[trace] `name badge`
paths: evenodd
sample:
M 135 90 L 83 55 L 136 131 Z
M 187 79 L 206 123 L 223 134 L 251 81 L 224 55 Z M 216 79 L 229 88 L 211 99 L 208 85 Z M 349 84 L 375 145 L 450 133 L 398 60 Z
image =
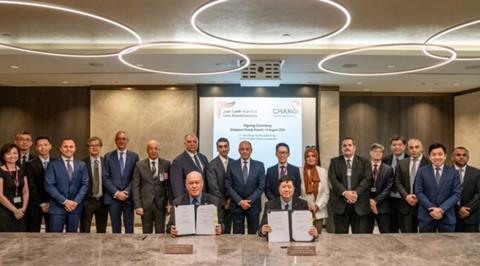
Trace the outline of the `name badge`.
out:
M 18 196 L 19 197 L 15 197 L 13 198 L 13 202 L 14 204 L 21 203 L 22 203 L 22 197 Z
M 163 182 L 165 180 L 164 175 L 163 173 L 159 173 L 158 178 L 159 176 L 159 180 Z
M 375 193 L 376 193 L 376 187 L 371 187 L 370 192 Z

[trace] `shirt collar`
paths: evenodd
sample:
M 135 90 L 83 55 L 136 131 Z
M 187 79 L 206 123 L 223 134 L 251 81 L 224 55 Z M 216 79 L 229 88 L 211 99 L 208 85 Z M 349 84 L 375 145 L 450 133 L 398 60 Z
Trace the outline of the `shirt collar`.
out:
M 196 198 L 198 201 L 200 205 L 202 201 L 201 202 L 202 194 L 202 193 L 197 197 Z M 193 204 L 193 202 L 194 198 L 189 195 L 189 203 L 192 204 Z
M 123 152 L 124 155 L 128 154 L 127 153 L 127 149 L 126 149 L 122 151 L 121 151 L 118 149 L 117 148 L 117 153 L 119 157 L 120 155 L 120 153 Z
M 397 156 L 393 155 L 393 158 L 396 159 L 401 160 L 405 158 L 405 154 L 404 151 L 401 155 Z
M 62 155 L 61 157 L 64 162 L 67 162 L 65 161 L 69 160 L 73 162 L 74 158 L 73 155 L 71 158 L 67 158 Z
M 50 161 L 50 157 L 49 157 L 46 159 L 43 158 L 39 156 L 39 158 L 42 163 L 47 162 L 49 162 Z
M 422 160 L 423 156 L 423 154 L 422 154 L 414 160 L 418 161 L 416 162 L 420 162 Z M 414 158 L 412 157 L 410 157 L 410 161 L 413 161 Z
M 458 170 L 463 169 L 463 172 L 465 172 L 467 165 L 465 165 L 462 167 L 460 167 L 455 164 L 454 165 L 455 169 Z
M 345 156 L 343 156 L 345 161 L 350 160 L 352 163 L 354 156 L 352 156 L 349 158 L 348 158 Z
M 190 157 L 194 157 L 197 153 L 195 153 L 197 152 L 193 153 L 187 150 L 185 150 Z
M 292 208 L 292 199 L 289 200 L 291 201 L 286 202 L 286 200 L 285 202 L 281 196 L 280 198 L 282 209 L 283 209 L 286 204 L 289 204 L 289 208 Z
M 278 163 L 278 167 L 280 170 L 281 166 L 284 166 L 286 169 L 288 165 L 288 162 L 286 162 L 286 163 L 282 165 L 283 164 Z

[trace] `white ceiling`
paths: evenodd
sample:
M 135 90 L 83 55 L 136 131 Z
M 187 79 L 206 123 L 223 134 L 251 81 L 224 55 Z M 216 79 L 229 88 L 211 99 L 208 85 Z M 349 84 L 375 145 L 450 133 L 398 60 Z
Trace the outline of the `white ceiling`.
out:
M 383 77 L 349 77 L 321 72 L 316 65 L 324 57 L 332 53 L 361 46 L 394 43 L 422 43 L 430 36 L 448 27 L 480 17 L 480 0 L 337 0 L 352 14 L 352 23 L 345 31 L 334 37 L 305 44 L 280 46 L 258 46 L 227 43 L 206 37 L 196 32 L 190 24 L 191 12 L 207 1 L 201 0 L 53 0 L 44 2 L 78 9 L 109 18 L 124 24 L 135 30 L 145 42 L 162 41 L 187 41 L 206 42 L 232 47 L 248 55 L 254 60 L 286 60 L 282 72 L 282 84 L 314 84 L 339 86 L 341 91 L 422 92 L 455 92 L 480 87 L 480 61 L 455 62 L 443 67 L 420 73 Z M 203 83 L 239 83 L 240 72 L 209 76 L 177 76 L 148 73 L 126 67 L 120 63 L 116 57 L 95 59 L 54 57 L 37 55 L 0 48 L 0 85 L 11 86 L 73 86 L 106 85 L 177 85 Z M 210 32 L 230 38 L 251 41 L 285 41 L 325 34 L 341 26 L 343 19 L 340 13 L 331 7 L 313 0 L 232 0 L 216 6 L 200 15 L 197 23 Z M 124 31 L 85 17 L 46 10 L 0 4 L 0 42 L 39 50 L 68 53 L 84 53 L 115 52 L 134 43 L 135 39 Z M 178 71 L 215 70 L 234 65 L 238 57 L 216 50 L 184 45 L 177 47 L 183 49 L 142 49 L 126 57 L 136 64 Z M 338 70 L 364 72 L 401 70 L 426 66 L 440 61 L 426 57 L 419 51 L 399 48 L 347 56 L 331 62 L 327 65 Z M 448 45 L 456 49 L 460 56 L 480 56 L 480 25 L 474 25 L 438 40 L 438 44 Z M 355 64 L 357 67 L 343 68 L 344 64 Z

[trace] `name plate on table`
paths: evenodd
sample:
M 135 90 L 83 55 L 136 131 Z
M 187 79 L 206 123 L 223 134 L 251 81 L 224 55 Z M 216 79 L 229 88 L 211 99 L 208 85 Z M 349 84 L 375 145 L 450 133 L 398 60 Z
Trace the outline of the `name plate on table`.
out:
M 289 246 L 287 251 L 287 255 L 290 256 L 315 256 L 317 255 L 315 246 Z
M 193 254 L 193 245 L 191 244 L 169 244 L 165 245 L 165 254 Z

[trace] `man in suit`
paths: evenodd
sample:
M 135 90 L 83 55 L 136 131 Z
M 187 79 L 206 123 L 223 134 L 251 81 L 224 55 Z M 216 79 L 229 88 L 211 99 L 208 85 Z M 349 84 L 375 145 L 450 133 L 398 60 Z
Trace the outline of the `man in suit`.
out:
M 173 198 L 176 198 L 182 195 L 186 192 L 184 184 L 185 184 L 186 175 L 193 171 L 197 171 L 203 174 L 205 184 L 207 182 L 205 176 L 205 171 L 208 164 L 208 160 L 206 156 L 198 152 L 198 139 L 196 135 L 192 133 L 190 133 L 184 136 L 184 143 L 185 151 L 180 154 L 173 160 L 171 168 L 171 175 L 170 182 L 173 194 Z M 207 191 L 206 187 L 207 185 L 204 186 L 204 191 Z
M 287 161 L 290 153 L 289 146 L 285 143 L 278 143 L 276 146 L 276 156 L 278 160 L 277 164 L 267 169 L 265 190 L 265 194 L 268 200 L 271 200 L 280 196 L 278 191 L 279 183 L 278 183 L 280 178 L 286 175 L 290 176 L 294 178 L 295 186 L 296 187 L 300 188 L 301 185 L 300 172 L 298 167 L 288 163 Z M 300 189 L 295 190 L 295 197 L 300 197 Z
M 133 178 L 133 173 L 135 166 L 139 159 L 138 154 L 126 149 L 129 141 L 128 134 L 124 131 L 118 131 L 115 136 L 115 142 L 117 149 L 106 154 L 104 160 L 104 165 L 102 177 L 104 192 L 104 201 L 108 206 L 112 227 L 112 233 L 121 233 L 122 223 L 122 214 L 125 231 L 125 233 L 134 233 L 134 216 L 133 203 L 131 198 L 132 190 L 131 182 Z
M 186 175 L 185 185 L 186 189 L 186 193 L 175 199 L 172 201 L 173 206 L 186 205 L 195 205 L 195 206 L 212 204 L 217 207 L 217 217 L 218 219 L 215 225 L 215 231 L 216 235 L 222 235 L 222 207 L 221 200 L 214 196 L 204 192 L 203 193 L 204 179 L 201 172 L 193 171 Z M 170 217 L 169 222 L 167 226 L 167 232 L 173 237 L 177 237 L 177 231 L 175 227 L 175 211 L 173 207 Z
M 388 165 L 381 161 L 384 151 L 384 146 L 378 143 L 373 143 L 370 147 L 370 167 L 366 167 L 366 176 L 371 176 L 373 185 L 370 189 L 369 197 L 370 199 L 370 208 L 372 212 L 369 217 L 369 227 L 368 232 L 373 233 L 375 222 L 376 220 L 380 233 L 390 233 L 390 210 L 391 212 L 389 195 L 393 184 L 393 169 Z
M 417 218 L 418 214 L 418 201 L 415 190 L 416 174 L 419 168 L 428 164 L 428 160 L 423 155 L 423 143 L 418 139 L 410 138 L 407 145 L 410 157 L 400 161 L 396 167 L 395 172 L 394 183 L 396 190 L 400 193 L 402 200 L 400 204 L 400 218 L 399 222 L 401 233 L 414 233 L 418 232 Z
M 395 173 L 395 169 L 399 162 L 405 158 L 407 158 L 410 156 L 405 152 L 406 146 L 406 139 L 403 137 L 398 135 L 394 135 L 389 139 L 391 154 L 387 155 L 383 157 L 382 162 L 392 167 L 394 175 Z M 398 233 L 400 228 L 399 223 L 401 217 L 400 210 L 400 206 L 402 201 L 400 193 L 396 189 L 393 185 L 390 195 L 390 205 L 391 209 L 390 216 L 390 233 Z
M 213 195 L 221 199 L 223 207 L 223 217 L 222 217 L 224 232 L 226 234 L 230 234 L 232 225 L 231 212 L 231 199 L 225 186 L 225 182 L 226 174 L 230 165 L 233 160 L 232 158 L 228 157 L 229 149 L 230 151 L 229 143 L 228 139 L 224 138 L 219 138 L 216 143 L 217 151 L 219 155 L 209 162 L 206 172 L 209 190 L 209 194 Z
M 75 160 L 73 156 L 76 150 L 75 140 L 66 138 L 62 141 L 60 151 L 62 155 L 59 159 L 51 161 L 46 168 L 45 177 L 45 189 L 52 199 L 50 203 L 49 210 L 50 219 L 49 220 L 51 232 L 63 232 L 65 226 L 67 232 L 77 232 L 82 210 L 82 203 L 86 195 L 88 188 L 88 171 L 84 162 L 80 160 Z
M 167 204 L 171 203 L 171 193 L 169 189 L 168 179 L 170 170 L 170 162 L 159 157 L 159 142 L 156 140 L 150 140 L 147 144 L 147 155 L 148 157 L 138 162 L 133 173 L 133 188 L 132 188 L 134 207 L 137 215 L 141 216 L 142 222 L 142 230 L 144 234 L 152 234 L 155 227 L 155 234 L 165 233 L 165 218 L 167 210 Z
M 30 192 L 26 223 L 27 223 L 27 232 L 40 232 L 41 228 L 42 218 L 45 220 L 46 232 L 49 232 L 49 218 L 48 213 L 50 201 L 50 196 L 45 190 L 45 170 L 52 159 L 50 157 L 50 153 L 52 146 L 48 137 L 44 136 L 36 137 L 35 144 L 38 155 L 39 156 L 26 163 L 26 170 L 28 179 L 29 191 Z
M 35 158 L 35 156 L 34 155 L 30 153 L 30 149 L 33 143 L 32 140 L 32 135 L 29 131 L 24 131 L 17 134 L 15 139 L 15 143 L 19 148 L 20 152 L 19 156 L 18 165 L 22 167 L 22 168 L 25 167 L 27 162 Z
M 263 163 L 255 160 L 251 159 L 252 147 L 250 141 L 242 141 L 239 145 L 240 158 L 232 163 L 227 174 L 226 185 L 228 191 L 233 202 L 232 207 L 233 234 L 245 234 L 245 219 L 246 217 L 248 228 L 248 234 L 256 234 L 259 224 L 259 217 L 261 210 L 261 196 L 264 191 L 265 185 L 265 171 Z
M 102 181 L 102 167 L 104 159 L 100 154 L 103 144 L 102 140 L 98 137 L 94 136 L 87 141 L 89 156 L 83 160 L 87 166 L 89 177 L 89 186 L 87 195 L 84 201 L 84 209 L 82 215 L 80 227 L 80 232 L 85 233 L 90 233 L 93 216 L 95 216 L 96 233 L 106 233 L 108 214 L 108 208 L 104 201 L 104 191 Z
M 331 160 L 328 172 L 329 179 L 332 186 L 332 190 L 330 197 L 334 214 L 335 233 L 340 234 L 348 234 L 350 225 L 353 233 L 368 233 L 368 215 L 371 213 L 369 201 L 369 191 L 372 184 L 371 176 L 365 176 L 365 167 L 367 167 L 367 162 L 355 154 L 356 146 L 354 139 L 350 137 L 345 137 L 342 141 L 341 150 L 342 148 L 342 155 Z
M 455 232 L 479 232 L 479 223 L 480 216 L 479 212 L 480 194 L 480 170 L 471 166 L 467 165 L 469 158 L 469 151 L 464 147 L 456 147 L 453 151 L 452 159 L 455 168 L 459 173 L 460 181 L 462 184 L 462 189 L 460 201 L 456 206 L 457 222 Z
M 429 148 L 429 157 L 432 164 L 421 168 L 417 172 L 415 187 L 419 203 L 418 220 L 420 232 L 455 232 L 456 218 L 455 206 L 460 199 L 462 187 L 460 181 L 459 172 L 454 168 L 444 164 L 447 156 L 445 146 L 440 143 L 432 143 Z
M 272 233 L 272 229 L 268 222 L 268 210 L 309 210 L 308 202 L 296 196 L 295 195 L 295 179 L 287 175 L 284 175 L 279 179 L 278 184 L 279 197 L 273 199 L 269 201 L 265 202 L 262 219 L 260 225 L 258 233 L 259 236 L 264 237 L 268 236 L 268 233 Z M 318 232 L 313 223 L 308 232 L 312 237 L 318 237 Z

